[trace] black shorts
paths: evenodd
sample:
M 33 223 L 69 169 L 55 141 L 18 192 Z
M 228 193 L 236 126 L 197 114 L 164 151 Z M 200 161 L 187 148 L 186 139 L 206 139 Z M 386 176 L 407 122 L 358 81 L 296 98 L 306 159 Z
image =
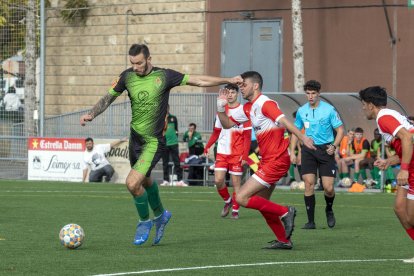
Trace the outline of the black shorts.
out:
M 140 135 L 131 128 L 131 133 L 129 143 L 129 156 L 131 167 L 138 172 L 145 175 L 147 177 L 149 177 L 153 168 L 157 164 L 161 157 L 166 147 L 165 137 L 146 136 Z
M 326 152 L 328 144 L 324 145 L 315 145 L 316 150 L 312 150 L 306 147 L 307 146 L 302 146 L 301 155 L 301 172 L 300 172 L 302 176 L 308 174 L 313 174 L 317 175 L 319 169 L 319 176 L 336 177 L 336 164 L 334 154 L 330 155 Z

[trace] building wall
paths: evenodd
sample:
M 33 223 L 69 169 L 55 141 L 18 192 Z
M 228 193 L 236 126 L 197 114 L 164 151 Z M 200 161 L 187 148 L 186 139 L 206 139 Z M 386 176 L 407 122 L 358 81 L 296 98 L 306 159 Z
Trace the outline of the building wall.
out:
M 90 108 L 108 89 L 113 79 L 123 70 L 129 66 L 126 54 L 131 43 L 147 43 L 150 47 L 153 65 L 172 68 L 186 73 L 220 75 L 221 25 L 223 20 L 282 19 L 282 92 L 293 91 L 292 33 L 291 20 L 291 1 L 241 0 L 118 0 L 88 0 L 91 7 L 86 27 L 67 26 L 58 16 L 58 9 L 64 5 L 63 0 L 51 0 L 52 6 L 47 12 L 46 65 L 46 100 L 45 107 L 46 117 Z M 302 0 L 304 41 L 305 78 L 321 80 L 324 91 L 339 92 L 354 92 L 371 85 L 382 85 L 408 109 L 414 104 L 414 97 L 410 96 L 412 83 L 411 72 L 414 43 L 412 28 L 414 24 L 414 10 L 407 9 L 407 0 L 386 0 L 392 30 L 397 38 L 395 46 L 391 44 L 382 1 L 362 0 Z M 183 86 L 172 91 L 217 91 L 216 87 L 205 89 Z M 253 19 L 246 19 L 242 14 L 247 11 L 253 11 Z M 123 95 L 118 101 L 127 99 Z
M 382 1 L 362 0 L 302 0 L 304 45 L 305 79 L 314 79 L 321 80 L 323 91 L 340 92 L 356 92 L 363 88 L 373 85 L 380 85 L 386 87 L 389 93 L 402 102 L 406 109 L 414 104 L 414 98 L 410 96 L 412 84 L 411 70 L 413 57 L 414 37 L 412 30 L 414 25 L 414 9 L 408 9 L 406 0 L 385 0 L 392 30 L 397 39 L 394 47 L 391 43 Z M 207 3 L 207 56 L 206 69 L 208 74 L 220 74 L 220 58 L 217 54 L 221 50 L 220 38 L 222 20 L 236 20 L 281 19 L 283 23 L 282 32 L 283 39 L 282 92 L 294 91 L 293 77 L 291 1 L 230 0 L 226 1 L 210 0 Z M 247 11 L 253 11 L 253 19 L 247 19 L 241 14 Z
M 130 45 L 134 43 L 146 43 L 150 48 L 153 65 L 161 67 L 166 67 L 195 74 L 204 74 L 205 46 L 205 0 L 171 0 L 167 1 L 153 0 L 121 0 L 117 1 L 107 0 L 89 0 L 90 10 L 86 26 L 70 26 L 62 21 L 58 14 L 59 10 L 66 2 L 59 0 L 51 1 L 52 7 L 47 10 L 46 53 L 46 71 L 45 112 L 46 116 L 56 115 L 81 110 L 92 106 L 107 92 L 112 82 L 122 71 L 128 67 L 127 53 Z M 188 86 L 174 89 L 180 91 L 189 92 Z M 122 96 L 117 101 L 125 100 L 127 96 Z M 192 87 L 191 91 L 203 91 Z

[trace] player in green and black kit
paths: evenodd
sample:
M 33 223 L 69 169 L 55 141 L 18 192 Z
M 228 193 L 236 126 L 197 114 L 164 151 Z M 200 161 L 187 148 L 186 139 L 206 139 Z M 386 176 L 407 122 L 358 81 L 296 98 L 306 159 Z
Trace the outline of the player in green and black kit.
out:
M 86 121 L 91 121 L 105 110 L 119 96 L 126 90 L 130 99 L 132 112 L 131 129 L 129 144 L 131 170 L 126 180 L 127 187 L 133 197 L 140 218 L 134 239 L 134 245 L 141 245 L 147 241 L 151 228 L 155 224 L 156 232 L 153 244 L 158 244 L 163 236 L 165 226 L 171 217 L 171 213 L 163 208 L 159 195 L 158 186 L 152 182 L 150 177 L 151 171 L 160 158 L 165 147 L 165 140 L 162 136 L 170 91 L 174 86 L 187 85 L 205 87 L 231 83 L 237 84 L 242 82 L 241 77 L 225 78 L 206 76 L 194 76 L 180 73 L 173 70 L 153 67 L 151 63 L 151 57 L 147 45 L 133 44 L 129 50 L 129 57 L 132 67 L 123 72 L 106 95 L 102 97 L 92 109 L 80 118 L 81 125 L 85 125 Z M 154 220 L 149 220 L 149 205 L 154 213 Z

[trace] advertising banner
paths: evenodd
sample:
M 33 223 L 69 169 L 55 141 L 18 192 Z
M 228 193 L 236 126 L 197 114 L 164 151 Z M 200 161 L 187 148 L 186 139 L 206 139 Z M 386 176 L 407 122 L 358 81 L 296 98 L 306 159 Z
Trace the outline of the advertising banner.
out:
M 46 138 L 32 137 L 28 139 L 28 180 L 52 180 L 65 181 L 82 182 L 82 160 L 85 147 L 84 139 L 78 138 Z

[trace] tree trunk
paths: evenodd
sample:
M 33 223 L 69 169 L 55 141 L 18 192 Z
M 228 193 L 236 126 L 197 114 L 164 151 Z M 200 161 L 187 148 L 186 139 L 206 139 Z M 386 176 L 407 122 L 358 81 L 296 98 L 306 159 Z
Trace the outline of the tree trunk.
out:
M 301 0 L 292 0 L 292 17 L 293 39 L 293 56 L 294 78 L 294 86 L 295 92 L 302 92 L 304 83 L 304 64 L 303 41 L 302 21 L 301 12 Z
M 36 122 L 33 116 L 37 106 L 36 99 L 36 31 L 36 0 L 28 0 L 27 12 L 26 13 L 26 44 L 25 67 L 25 115 L 24 126 L 25 132 L 27 136 L 37 136 L 37 131 Z

